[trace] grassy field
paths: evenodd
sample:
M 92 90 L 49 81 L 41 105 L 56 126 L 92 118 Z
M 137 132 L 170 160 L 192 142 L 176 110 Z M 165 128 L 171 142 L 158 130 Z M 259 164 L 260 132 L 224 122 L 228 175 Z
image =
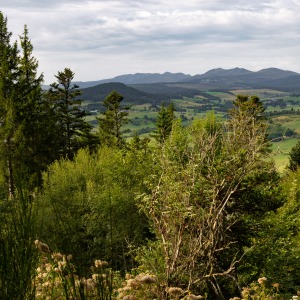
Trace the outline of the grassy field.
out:
M 261 99 L 270 98 L 276 98 L 280 97 L 280 98 L 289 96 L 289 93 L 275 90 L 267 89 L 254 89 L 250 90 L 248 89 L 246 90 L 243 89 L 239 90 L 235 90 L 229 91 L 235 95 L 248 95 L 253 96 L 253 95 L 257 96 Z
M 295 146 L 299 139 L 292 138 L 290 139 L 283 139 L 282 141 L 278 142 L 272 143 L 273 156 L 276 166 L 280 172 L 284 172 L 284 171 L 288 165 L 289 161 L 289 155 L 291 148 Z
M 222 118 L 224 115 L 224 110 L 221 110 L 222 107 L 235 99 L 236 95 L 240 94 L 247 95 L 257 95 L 263 101 L 269 101 L 266 112 L 275 112 L 280 115 L 273 115 L 269 118 L 272 119 L 272 124 L 281 124 L 284 129 L 288 128 L 294 130 L 297 135 L 300 136 L 300 114 L 291 114 L 291 108 L 296 112 L 300 109 L 300 97 L 287 94 L 289 93 L 273 90 L 261 89 L 255 90 L 235 90 L 227 92 L 222 92 L 206 91 L 207 94 L 216 98 L 210 99 L 201 96 L 193 98 L 173 99 L 177 111 L 175 114 L 177 118 L 183 118 L 183 125 L 188 125 L 195 119 L 204 117 L 207 112 L 213 110 Z M 156 109 L 151 107 L 150 103 L 136 105 L 132 105 L 129 114 L 129 118 L 130 122 L 123 127 L 125 137 L 129 139 L 137 133 L 142 136 L 148 136 L 155 128 L 155 122 L 159 108 Z M 290 150 L 297 142 L 296 138 L 284 139 L 282 141 L 273 143 L 272 147 L 273 151 L 273 157 L 279 170 L 283 172 L 288 163 L 288 159 Z M 87 121 L 92 121 L 96 119 L 96 115 L 87 116 Z M 285 108 L 279 105 L 285 103 Z M 210 103 L 210 107 L 206 106 Z M 97 125 L 94 124 L 96 130 Z M 277 103 L 272 103 L 273 100 Z
M 279 122 L 284 126 L 293 129 L 299 134 L 300 134 L 300 115 L 283 115 L 281 121 L 279 119 Z M 275 117 L 274 119 L 276 119 Z
M 219 97 L 221 99 L 227 101 L 233 101 L 235 99 L 235 95 L 229 94 L 231 93 L 219 92 L 206 92 L 209 94 L 213 96 Z

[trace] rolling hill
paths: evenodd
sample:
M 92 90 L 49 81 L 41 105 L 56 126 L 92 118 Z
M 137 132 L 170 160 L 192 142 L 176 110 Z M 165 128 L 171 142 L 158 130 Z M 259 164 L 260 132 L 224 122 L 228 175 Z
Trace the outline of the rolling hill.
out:
M 113 78 L 100 80 L 96 81 L 82 82 L 78 81 L 73 83 L 78 84 L 82 88 L 86 88 L 98 85 L 100 84 L 116 82 L 117 83 L 123 83 L 127 85 L 134 84 L 147 84 L 162 83 L 179 82 L 183 80 L 187 80 L 193 76 L 181 73 L 174 73 L 166 72 L 162 74 L 156 73 L 141 73 L 121 75 Z
M 296 93 L 300 93 L 300 74 L 295 72 L 282 70 L 275 68 L 269 68 L 254 72 L 241 68 L 235 68 L 226 70 L 221 68 L 209 70 L 209 71 L 201 75 L 192 76 L 181 73 L 173 73 L 167 72 L 163 74 L 153 73 L 142 73 L 123 75 L 114 78 L 97 81 L 83 82 L 76 82 L 81 88 L 86 98 L 95 101 L 115 89 L 124 94 L 126 100 L 130 94 L 132 100 L 138 99 L 150 101 L 151 102 L 165 99 L 166 100 L 176 97 L 182 98 L 183 96 L 192 97 L 204 91 L 246 89 L 273 89 Z
M 102 102 L 108 94 L 109 94 L 113 91 L 117 91 L 124 97 L 124 101 L 128 103 L 154 103 L 160 102 L 164 100 L 170 100 L 165 98 L 161 95 L 157 94 L 152 94 L 141 91 L 134 88 L 118 82 L 113 82 L 111 83 L 106 83 L 97 85 L 92 87 L 81 89 L 82 94 L 80 97 L 81 99 L 86 100 L 90 102 Z

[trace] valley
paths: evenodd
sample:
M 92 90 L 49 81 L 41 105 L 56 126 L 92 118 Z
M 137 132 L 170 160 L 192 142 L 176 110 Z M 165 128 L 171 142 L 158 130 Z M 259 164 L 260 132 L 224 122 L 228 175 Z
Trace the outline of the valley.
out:
M 123 83 L 117 83 L 115 82 L 102 84 L 82 90 L 83 105 L 90 114 L 86 119 L 97 128 L 97 122 L 96 117 L 100 115 L 103 110 L 102 101 L 111 91 L 116 90 L 124 96 L 124 105 L 130 105 L 129 116 L 130 122 L 124 126 L 123 131 L 124 136 L 129 139 L 137 134 L 141 136 L 148 136 L 155 128 L 155 121 L 162 104 L 167 105 L 171 102 L 174 104 L 176 118 L 181 118 L 183 124 L 188 125 L 195 119 L 203 117 L 208 111 L 214 111 L 221 119 L 226 119 L 228 109 L 232 108 L 232 101 L 240 94 L 252 96 L 255 95 L 261 99 L 265 107 L 265 112 L 270 124 L 269 132 L 275 161 L 277 166 L 280 171 L 284 171 L 287 164 L 290 150 L 296 143 L 300 135 L 300 93 L 294 90 L 288 91 L 283 87 L 279 86 L 280 89 L 258 88 L 246 88 L 223 90 L 216 89 L 208 90 L 195 89 L 185 83 L 152 83 L 136 84 L 128 86 Z

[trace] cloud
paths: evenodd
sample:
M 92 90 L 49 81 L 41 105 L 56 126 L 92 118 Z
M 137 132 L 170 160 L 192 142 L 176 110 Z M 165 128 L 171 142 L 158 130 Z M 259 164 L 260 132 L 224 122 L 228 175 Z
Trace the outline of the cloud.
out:
M 204 65 L 208 68 L 227 65 L 233 67 L 240 63 L 239 67 L 255 66 L 259 67 L 290 65 L 290 69 L 297 67 L 300 72 L 300 67 L 296 61 L 295 49 L 299 50 L 299 23 L 300 3 L 295 0 L 254 0 L 250 1 L 238 0 L 192 0 L 186 1 L 172 0 L 141 0 L 89 1 L 63 0 L 59 1 L 15 0 L 2 4 L 2 12 L 8 16 L 9 28 L 15 33 L 21 34 L 24 23 L 28 25 L 31 38 L 41 65 L 46 68 L 45 72 L 64 63 L 79 67 L 80 79 L 85 80 L 84 76 L 90 75 L 87 80 L 98 79 L 99 73 L 90 69 L 96 65 L 93 61 L 99 63 L 108 76 L 134 72 L 138 69 L 150 72 L 159 71 L 187 71 L 199 73 L 203 71 Z M 90 63 L 89 72 L 83 67 Z M 199 58 L 199 54 L 206 59 L 205 63 Z M 287 57 L 277 65 L 280 57 Z

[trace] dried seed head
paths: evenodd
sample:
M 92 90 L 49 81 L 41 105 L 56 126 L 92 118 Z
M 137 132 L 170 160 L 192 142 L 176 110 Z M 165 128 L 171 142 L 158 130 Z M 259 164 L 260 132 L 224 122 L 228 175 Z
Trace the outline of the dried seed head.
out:
M 123 300 L 139 300 L 133 295 L 127 295 L 123 297 Z
M 185 299 L 190 300 L 195 300 L 204 299 L 204 297 L 200 295 L 188 294 L 190 295 L 187 295 Z M 237 300 L 236 298 L 235 300 Z
M 266 277 L 263 277 L 258 279 L 258 283 L 262 285 L 266 283 L 267 279 Z
M 39 241 L 40 240 L 35 240 L 35 242 L 34 242 L 37 249 L 42 252 L 46 253 L 50 253 L 50 251 L 48 245 Z
M 151 284 L 156 282 L 156 277 L 148 275 L 145 275 L 139 279 L 139 281 L 145 284 Z
M 127 286 L 128 286 L 133 289 L 135 289 L 139 287 L 141 285 L 139 281 L 135 278 L 133 279 L 131 279 L 127 280 Z
M 183 292 L 184 291 L 180 288 L 176 287 L 169 287 L 167 290 L 168 293 L 172 295 L 181 295 Z
M 97 282 L 98 278 L 99 278 L 99 274 L 92 274 L 92 279 Z
M 67 255 L 67 260 L 69 261 L 73 258 L 71 254 Z
M 108 262 L 99 260 L 95 260 L 95 267 L 98 268 L 103 268 L 107 266 L 108 266 Z
M 62 260 L 63 259 L 63 255 L 60 253 L 53 253 L 51 256 L 53 260 L 58 261 Z

